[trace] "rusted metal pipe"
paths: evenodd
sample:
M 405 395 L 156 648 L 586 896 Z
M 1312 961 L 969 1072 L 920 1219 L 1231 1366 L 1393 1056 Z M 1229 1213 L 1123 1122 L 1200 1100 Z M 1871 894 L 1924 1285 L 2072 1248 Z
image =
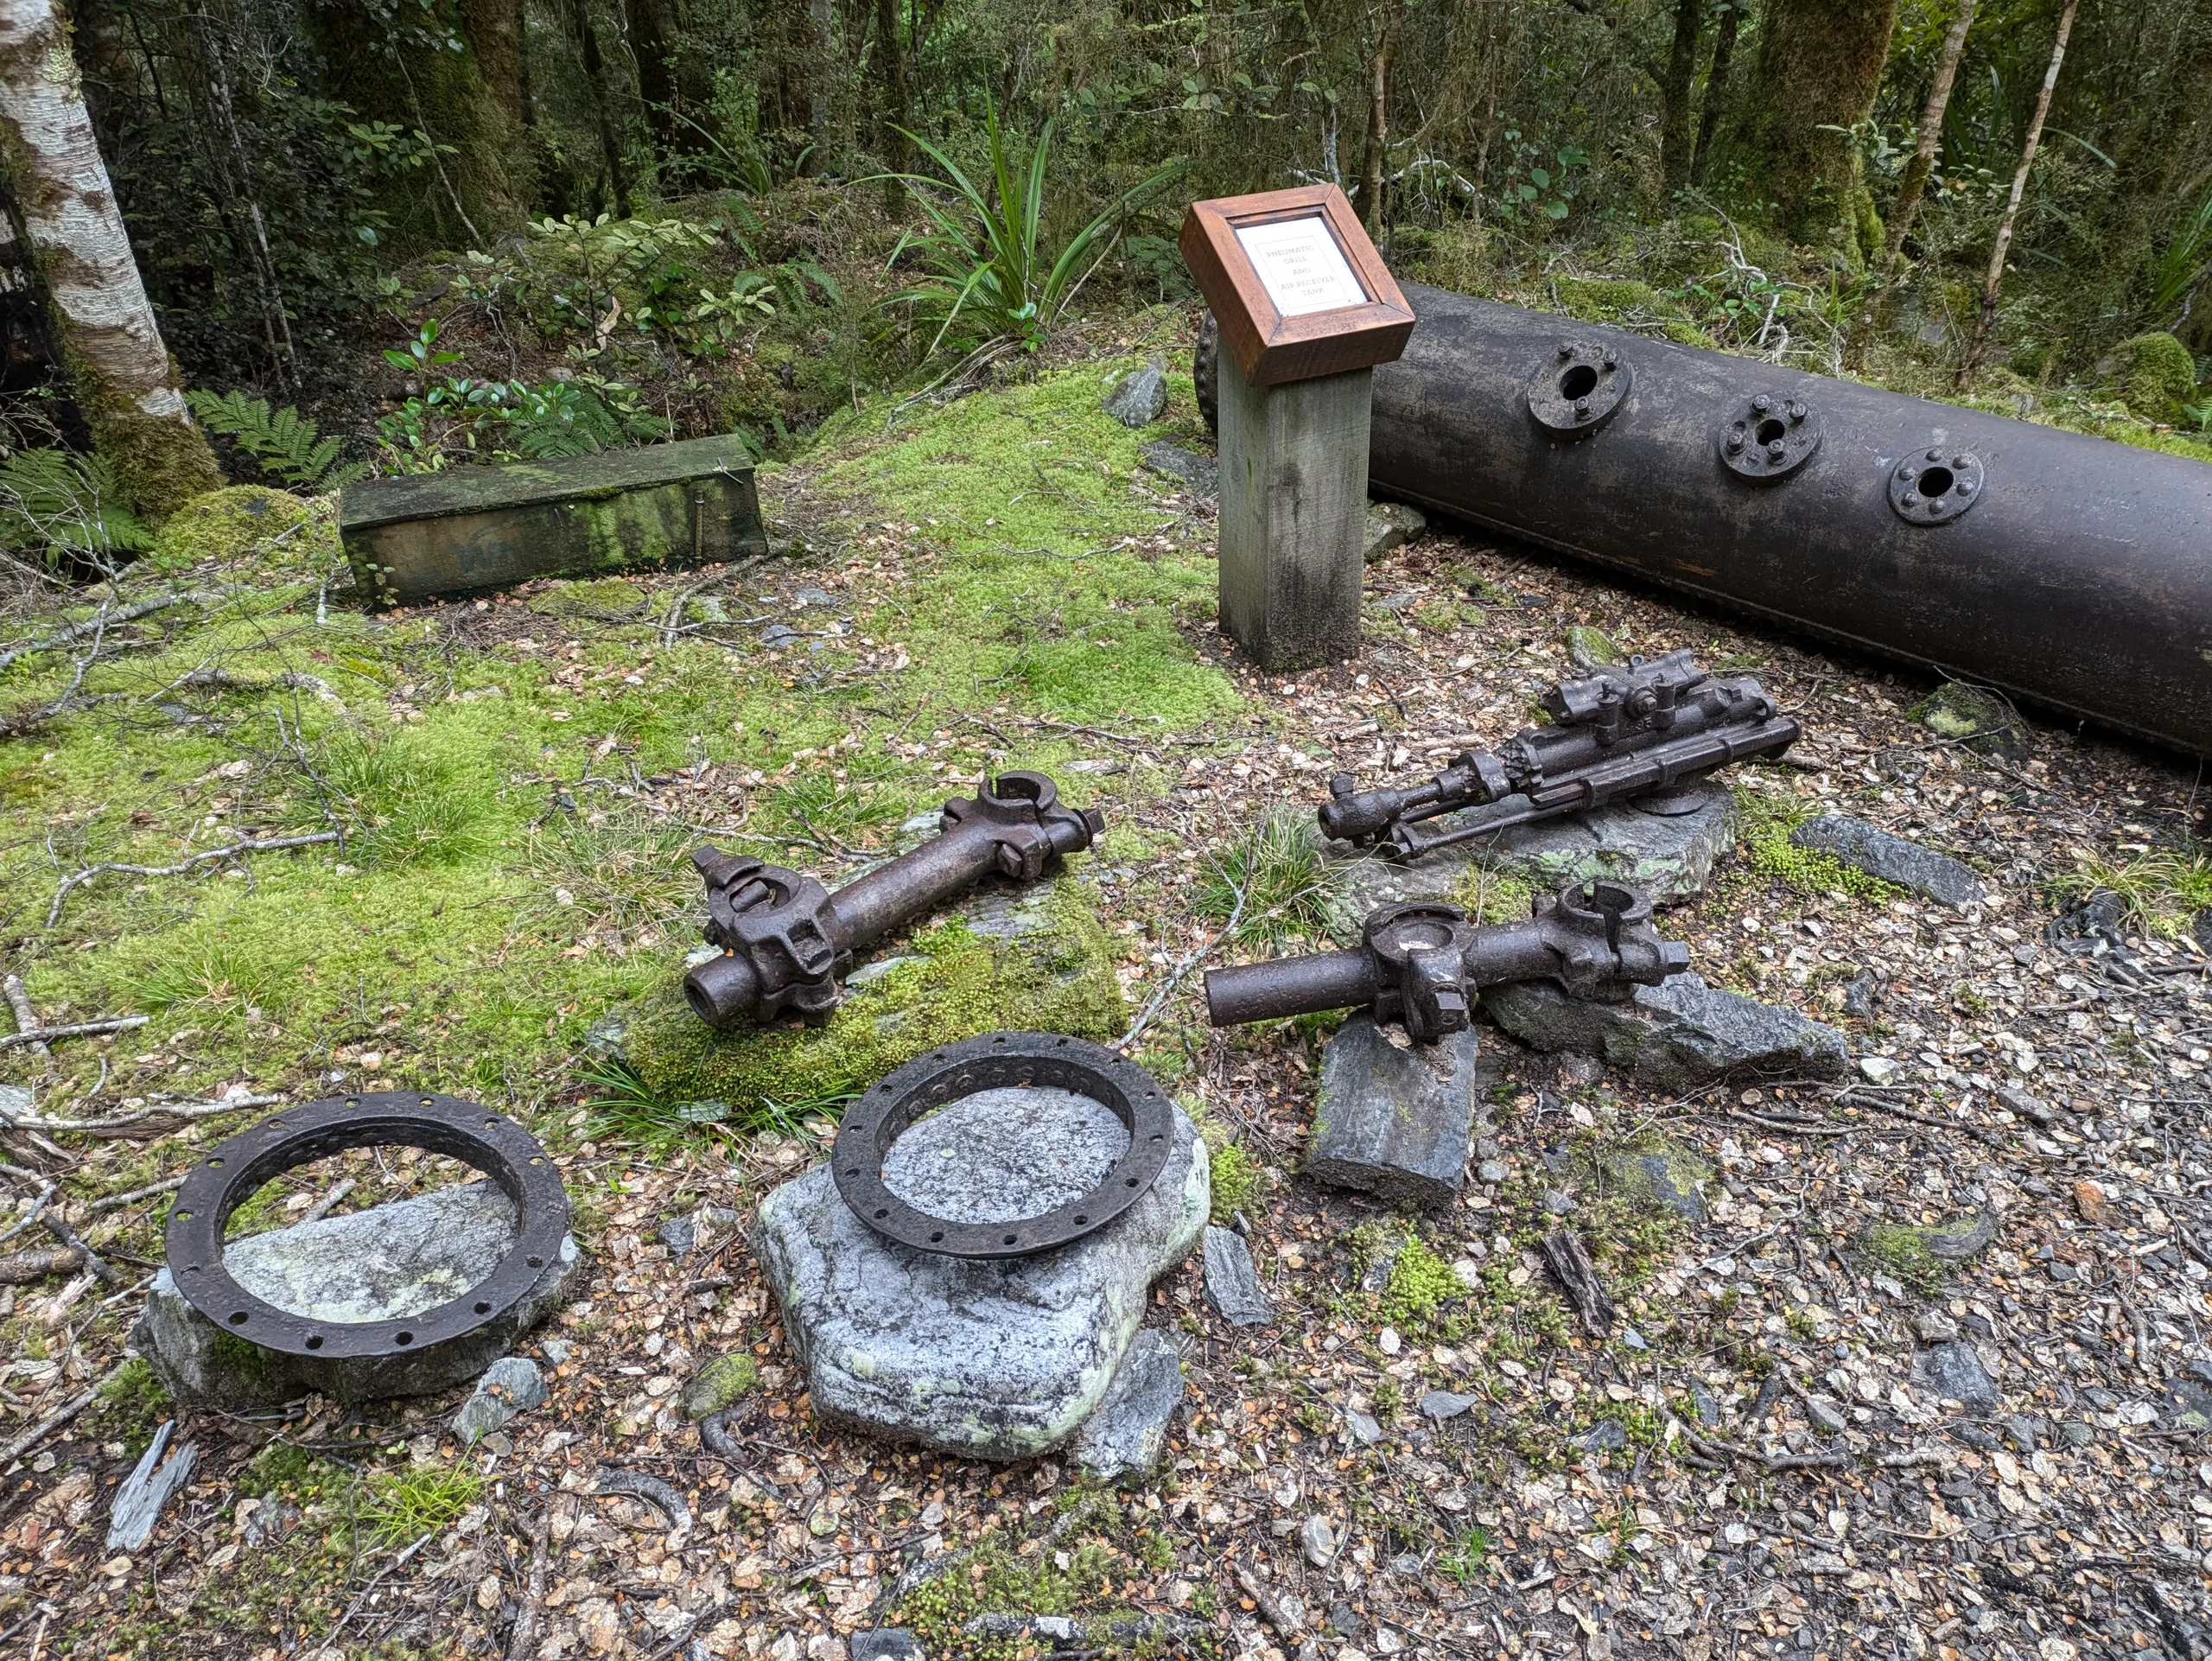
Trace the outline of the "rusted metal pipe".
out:
M 691 970 L 683 981 L 686 999 L 702 1020 L 719 1029 L 793 1014 L 814 1024 L 826 1021 L 844 996 L 841 983 L 855 952 L 964 892 L 989 874 L 1031 881 L 1056 868 L 1062 856 L 1086 849 L 1104 827 L 1101 813 L 1059 805 L 1054 782 L 1040 773 L 1004 773 L 971 798 L 945 803 L 939 835 L 831 894 L 812 877 L 707 845 L 691 856 L 706 885 L 709 919 L 704 937 L 722 954 Z
M 1736 760 L 1780 754 L 1802 735 L 1799 722 L 1783 715 L 1755 679 L 1713 678 L 1683 651 L 1652 661 L 1599 666 L 1588 678 L 1557 683 L 1541 700 L 1552 724 L 1526 729 L 1494 752 L 1464 751 L 1424 785 L 1357 791 L 1348 773 L 1331 779 L 1332 799 L 1317 811 L 1323 833 L 1405 858 L 1522 824 L 1632 799 L 1660 816 L 1694 810 L 1700 799 L 1683 787 Z M 1478 805 L 1494 809 L 1442 830 L 1423 830 L 1421 822 Z
M 1416 1041 L 1430 1041 L 1469 1025 L 1474 991 L 1512 980 L 1551 979 L 1576 998 L 1620 1001 L 1637 985 L 1656 985 L 1688 968 L 1688 947 L 1657 935 L 1648 898 L 1627 884 L 1600 881 L 1567 887 L 1538 901 L 1535 915 L 1524 922 L 1476 926 L 1457 907 L 1419 901 L 1383 906 L 1368 915 L 1361 948 L 1209 971 L 1204 978 L 1211 1022 L 1224 1026 L 1360 1006 L 1370 1007 L 1377 1021 L 1399 1021 Z
M 1980 683 L 2202 756 L 2212 752 L 2212 468 L 2192 460 L 1410 283 L 1404 290 L 1421 321 L 1402 358 L 1374 372 L 1371 488 L 1835 641 Z

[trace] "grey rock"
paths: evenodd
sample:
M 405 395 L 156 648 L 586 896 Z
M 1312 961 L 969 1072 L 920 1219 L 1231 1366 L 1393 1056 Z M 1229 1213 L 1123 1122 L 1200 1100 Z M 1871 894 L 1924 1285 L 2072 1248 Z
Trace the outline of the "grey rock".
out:
M 1158 363 L 1147 362 L 1145 366 L 1117 379 L 1101 405 L 1105 413 L 1131 430 L 1140 430 L 1159 420 L 1166 411 L 1169 396 L 1166 377 Z
M 882 1181 L 895 1196 L 932 1215 L 967 1223 L 1012 1221 L 1051 1212 L 1092 1190 L 1128 1147 L 1127 1129 L 1104 1104 L 1087 1096 L 1058 1088 L 1011 1087 L 979 1091 L 951 1104 L 895 1142 L 881 1167 Z
M 1347 1410 L 1344 1416 L 1347 1428 L 1353 1439 L 1363 1445 L 1373 1446 L 1382 1439 L 1382 1430 L 1379 1422 L 1371 1416 L 1356 1410 Z
M 819 586 L 810 585 L 801 587 L 793 596 L 795 603 L 800 606 L 818 608 L 835 608 L 840 603 L 835 596 Z
M 1417 1408 L 1422 1416 L 1440 1422 L 1458 1416 L 1480 1403 L 1483 1398 L 1478 1396 L 1433 1391 L 1422 1395 Z
M 2053 1123 L 2056 1117 L 2050 1107 L 2039 1098 L 2025 1091 L 2011 1086 L 1999 1086 L 1994 1093 L 2000 1104 L 2016 1115 L 2041 1126 L 2048 1126 Z
M 1602 877 L 1638 885 L 1659 907 L 1677 903 L 1704 892 L 1716 861 L 1734 848 L 1738 815 L 1733 795 L 1723 786 L 1704 781 L 1687 788 L 1697 805 L 1688 813 L 1662 817 L 1627 804 L 1515 827 L 1400 863 L 1361 855 L 1346 843 L 1330 844 L 1338 863 L 1344 902 L 1349 913 L 1362 917 L 1377 905 L 1407 900 L 1444 900 L 1475 891 L 1484 869 L 1543 891 Z M 1440 829 L 1471 826 L 1526 805 L 1517 795 L 1497 805 L 1445 816 L 1431 823 Z
M 1379 1293 L 1387 1289 L 1395 1262 L 1412 1237 L 1412 1230 L 1404 1219 L 1394 1218 L 1378 1221 L 1356 1241 L 1356 1261 L 1359 1271 L 1358 1286 L 1363 1292 Z
M 1665 1210 L 1694 1225 L 1702 1225 L 1707 1214 L 1702 1187 L 1713 1178 L 1712 1168 L 1700 1155 L 1687 1145 L 1669 1140 L 1662 1145 L 1608 1151 L 1601 1163 L 1614 1187 Z
M 1179 1352 L 1168 1334 L 1148 1327 L 1138 1332 L 1103 1403 L 1078 1433 L 1073 1448 L 1081 1463 L 1100 1477 L 1112 1480 L 1125 1474 L 1148 1475 L 1156 1468 L 1176 1411 L 1185 1397 L 1185 1381 Z
M 1835 1403 L 1821 1397 L 1809 1396 L 1805 1398 L 1808 1416 L 1817 1429 L 1827 1434 L 1840 1434 L 1846 1429 L 1847 1422 L 1843 1414 Z
M 772 650 L 788 646 L 802 638 L 798 632 L 788 625 L 779 621 L 769 624 L 762 632 L 760 640 L 764 646 Z
M 1843 1034 L 1790 1010 L 1709 987 L 1695 973 L 1684 973 L 1656 988 L 1638 987 L 1630 999 L 1617 1003 L 1572 999 L 1553 982 L 1514 983 L 1487 989 L 1481 994 L 1484 1007 L 1503 1029 L 1539 1050 L 1591 1053 L 1662 1089 L 1687 1088 L 1732 1074 L 1782 1072 L 1833 1077 L 1843 1072 L 1848 1055 Z
M 1349 1603 L 1339 1601 L 1332 1605 L 1326 1622 L 1330 1630 L 1339 1636 L 1350 1639 L 1357 1637 L 1363 1629 L 1363 1625 L 1358 1613 Z
M 1843 1007 L 1847 1015 L 1859 1020 L 1871 1020 L 1874 1015 L 1880 994 L 1880 980 L 1872 970 L 1861 969 L 1846 987 Z
M 1140 453 L 1144 464 L 1156 472 L 1178 481 L 1191 495 L 1210 502 L 1219 499 L 1219 470 L 1217 460 L 1164 441 L 1158 441 L 1144 445 Z
M 697 1240 L 697 1219 L 695 1213 L 686 1213 L 664 1220 L 658 1231 L 659 1238 L 673 1255 L 679 1258 L 687 1256 L 695 1249 Z
M 830 1422 L 966 1456 L 1003 1461 L 1031 1457 L 1065 1442 L 1104 1400 L 1141 1321 L 1151 1282 L 1192 1250 L 1211 1207 L 1207 1156 L 1189 1119 L 1177 1111 L 1166 1168 L 1147 1194 L 1113 1223 L 1064 1247 L 1020 1259 L 963 1260 L 911 1251 L 876 1235 L 844 1206 L 824 1165 L 776 1187 L 760 1205 L 753 1248 L 785 1314 L 786 1332 L 805 1373 L 814 1410 Z M 975 1178 L 982 1169 L 1033 1196 L 1065 1193 L 1065 1177 L 1030 1163 L 1041 1140 L 1071 1149 L 1096 1104 L 1072 1109 L 1064 1091 L 1039 1091 L 1022 1112 L 954 1103 L 917 1124 L 894 1146 L 886 1176 L 906 1200 L 934 1215 L 1006 1214 L 1009 1199 Z M 1122 1143 L 1099 1140 L 1084 1155 L 1103 1170 Z
M 887 977 L 908 965 L 925 963 L 926 959 L 918 956 L 893 955 L 862 964 L 846 978 L 845 985 L 849 990 L 861 989 Z M 932 818 L 932 826 L 938 822 Z
M 1306 1172 L 1318 1181 L 1372 1193 L 1389 1200 L 1436 1207 L 1452 1203 L 1462 1187 L 1473 1121 L 1479 1044 L 1471 1028 L 1433 1044 L 1400 1049 L 1389 1043 L 1370 1015 L 1351 1016 L 1325 1047 L 1318 1104 L 1306 1150 Z
M 1371 501 L 1369 506 L 1365 525 L 1365 562 L 1371 563 L 1422 533 L 1428 524 L 1421 511 L 1409 504 L 1389 501 Z
M 1700 1424 L 1706 1427 L 1718 1426 L 1722 1422 L 1722 1411 L 1719 1403 L 1701 1384 L 1693 1381 L 1691 1387 L 1692 1406 Z
M 1579 671 L 1587 674 L 1602 666 L 1618 665 L 1623 656 L 1611 639 L 1602 631 L 1593 627 L 1579 625 L 1567 628 L 1565 642 L 1571 665 Z
M 1580 1441 L 1580 1446 L 1587 1453 L 1601 1453 L 1623 1449 L 1628 1445 L 1625 1429 L 1618 1420 L 1605 1419 L 1599 1422 Z
M 2059 1437 L 2073 1448 L 2088 1447 L 2096 1440 L 2096 1431 L 2094 1426 L 2082 1421 L 2065 1421 L 2058 1426 Z
M 1233 1326 L 1248 1327 L 1270 1324 L 1275 1319 L 1272 1303 L 1260 1285 L 1250 1253 L 1243 1238 L 1230 1230 L 1208 1225 L 1203 1232 L 1205 1294 L 1218 1314 Z
M 2002 1404 L 2001 1395 L 1983 1366 L 1973 1345 L 1962 1340 L 1935 1344 L 1916 1352 L 1911 1372 L 1912 1383 L 1940 1398 L 1957 1401 L 1969 1411 L 1984 1414 L 1994 1413 Z
M 1936 1343 L 1952 1340 L 1959 1336 L 1960 1330 L 1958 1323 L 1940 1310 L 1929 1309 L 1923 1312 L 1914 1321 L 1914 1329 L 1917 1337 L 1924 1343 Z
M 281 1308 L 334 1324 L 384 1321 L 418 1313 L 458 1295 L 486 1277 L 512 1246 L 516 1224 L 512 1206 L 493 1184 L 477 1182 L 241 1238 L 226 1246 L 224 1266 L 245 1290 Z M 525 1297 L 508 1314 L 460 1338 L 398 1358 L 336 1359 L 296 1357 L 240 1346 L 186 1302 L 167 1267 L 158 1272 L 130 1341 L 179 1403 L 243 1409 L 292 1400 L 312 1391 L 347 1403 L 443 1390 L 480 1374 L 559 1303 L 582 1259 L 570 1237 Z
M 854 1632 L 849 1641 L 849 1661 L 925 1661 L 925 1652 L 915 1636 L 906 1629 L 890 1628 Z
M 2050 1440 L 2052 1433 L 2050 1421 L 2038 1415 L 2019 1415 L 2008 1418 L 2005 1422 L 2005 1434 L 2019 1451 L 2032 1454 L 2040 1440 Z
M 36 1104 L 35 1092 L 31 1087 L 0 1084 L 0 1112 L 11 1119 L 35 1111 Z
M 1985 754 L 1999 754 L 2012 760 L 2024 759 L 2029 750 L 2025 731 L 2016 712 L 2005 700 L 1987 690 L 1962 683 L 1947 683 L 1913 712 L 1924 726 L 1942 736 L 1963 741 L 1968 748 Z
M 1337 1551 L 1337 1543 L 1327 1519 L 1317 1512 L 1304 1518 L 1299 1531 L 1301 1551 L 1308 1562 L 1316 1568 L 1324 1568 L 1333 1560 Z
M 1484 1160 L 1478 1168 L 1477 1174 L 1478 1180 L 1486 1184 L 1499 1184 L 1510 1180 L 1512 1167 L 1503 1159 Z
M 491 1365 L 451 1422 L 453 1430 L 469 1447 L 499 1429 L 523 1412 L 543 1404 L 550 1392 L 539 1368 L 529 1359 L 510 1355 Z
M 1565 1216 L 1573 1212 L 1576 1208 L 1576 1203 L 1573 1196 L 1563 1190 L 1556 1188 L 1548 1188 L 1542 1196 L 1541 1204 L 1548 1213 L 1554 1216 Z
M 1962 862 L 1847 816 L 1827 815 L 1807 821 L 1791 832 L 1790 841 L 1796 846 L 1827 854 L 1865 874 L 1955 908 L 1982 901 L 1986 892 L 1979 876 Z

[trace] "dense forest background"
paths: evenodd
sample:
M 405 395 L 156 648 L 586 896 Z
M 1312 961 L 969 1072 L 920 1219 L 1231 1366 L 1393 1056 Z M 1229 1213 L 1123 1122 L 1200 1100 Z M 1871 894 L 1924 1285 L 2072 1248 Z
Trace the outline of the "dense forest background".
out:
M 2155 442 L 2212 428 L 2212 398 L 2199 391 L 2212 331 L 2212 0 L 1374 0 L 1366 5 L 1146 0 L 67 0 L 67 20 L 94 132 L 160 328 L 232 476 L 307 486 L 350 464 L 390 471 L 706 431 L 741 430 L 762 454 L 788 449 L 834 411 L 979 374 L 1012 372 L 1079 321 L 1192 298 L 1173 240 L 1187 200 L 1316 180 L 1343 184 L 1402 273 L 1920 390 L 2012 400 L 2005 407 Z M 124 468 L 119 494 L 158 514 L 161 495 Z M 1036 230 L 1025 239 L 1021 207 L 1039 150 Z M 321 450 L 284 421 L 290 406 L 321 423 Z M 957 168 L 981 197 L 887 175 L 948 181 Z M 17 362 L 10 385 L 38 392 L 40 366 Z M 1984 272 L 2010 222 L 1992 305 Z M 2040 141 L 2008 218 L 2030 131 Z

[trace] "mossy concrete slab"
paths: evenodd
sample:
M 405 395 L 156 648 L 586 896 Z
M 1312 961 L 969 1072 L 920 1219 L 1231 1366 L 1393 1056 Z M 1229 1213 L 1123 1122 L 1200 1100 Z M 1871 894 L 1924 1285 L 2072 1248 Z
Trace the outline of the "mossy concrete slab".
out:
M 734 437 L 711 437 L 589 455 L 366 481 L 346 488 L 340 499 L 340 531 L 357 580 L 375 605 L 387 607 L 497 589 L 531 579 L 721 563 L 768 551 L 752 466 L 742 442 Z
M 1084 884 L 1065 877 L 1046 887 L 984 893 L 952 920 L 926 928 L 904 945 L 880 949 L 880 970 L 864 964 L 849 983 L 850 995 L 826 1025 L 715 1031 L 698 1020 L 684 1001 L 677 978 L 594 1029 L 598 1047 L 618 1053 L 654 1092 L 702 1119 L 748 1118 L 766 1101 L 789 1105 L 823 1102 L 851 1095 L 931 1048 L 995 1030 L 1044 1031 L 1100 1040 L 1119 1037 L 1128 1021 L 1109 946 Z

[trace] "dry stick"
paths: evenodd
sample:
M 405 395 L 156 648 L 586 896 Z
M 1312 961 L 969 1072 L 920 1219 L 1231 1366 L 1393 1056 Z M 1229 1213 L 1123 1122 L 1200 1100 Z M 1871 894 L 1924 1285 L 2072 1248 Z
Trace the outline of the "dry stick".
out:
M 1935 1128 L 1961 1132 L 1994 1149 L 2003 1149 L 2004 1144 L 2001 1139 L 1979 1127 L 1965 1122 L 1944 1120 L 1856 1093 L 1854 1088 L 1847 1087 L 1836 1096 L 1838 1104 L 1869 1108 L 1882 1113 Z
M 88 867 L 62 881 L 48 912 L 48 927 L 57 926 L 67 895 L 73 889 L 103 874 L 124 874 L 148 876 L 182 875 L 199 864 L 254 852 L 270 851 L 341 841 L 341 833 L 335 830 L 280 837 L 251 837 L 194 855 L 175 865 L 158 867 L 110 862 Z
M 0 1284 L 13 1285 L 30 1283 L 54 1274 L 73 1271 L 84 1266 L 82 1254 L 67 1247 L 56 1250 L 31 1250 L 0 1257 Z
M 356 1180 L 349 1177 L 341 1181 L 307 1210 L 300 1220 L 301 1224 L 320 1220 L 348 1195 L 357 1186 Z
M 34 1036 L 39 1029 L 40 1024 L 20 977 L 11 972 L 0 981 L 0 994 L 3 994 L 15 1018 L 19 1036 L 31 1037 L 30 1048 L 35 1055 L 43 1060 L 51 1060 L 51 1052 L 46 1044 Z
M 434 1530 L 422 1536 L 397 1554 L 392 1562 L 384 1566 L 371 1579 L 330 1632 L 320 1642 L 319 1648 L 325 1651 L 334 1650 L 337 1638 L 385 1577 L 405 1565 L 437 1532 Z
M 89 1208 L 90 1212 L 96 1214 L 116 1209 L 181 1188 L 187 1176 L 180 1175 L 173 1178 L 122 1193 L 104 1198 L 92 1203 Z
M 550 1499 L 531 1534 L 531 1555 L 519 1609 L 505 1654 L 507 1661 L 529 1661 L 537 1648 L 549 1572 L 550 1534 L 554 1500 Z
M 0 1035 L 0 1050 L 60 1038 L 117 1033 L 148 1024 L 151 1017 L 140 1015 L 112 1018 L 92 1021 L 39 1028 L 27 1033 Z
M 13 1462 L 48 1434 L 73 1419 L 97 1397 L 100 1390 L 114 1374 L 111 1374 L 85 1390 L 4 1448 L 0 1448 L 0 1470 Z
M 1264 1585 L 1243 1564 L 1234 1567 L 1234 1575 L 1246 1594 L 1251 1597 L 1262 1615 L 1286 1642 L 1296 1643 L 1300 1630 L 1298 1625 L 1290 1621 L 1276 1601 Z
M 2020 164 L 2016 173 L 1993 247 L 1973 335 L 1957 378 L 1957 391 L 1969 391 L 1991 330 L 2014 228 L 2063 60 L 2080 0 L 2065 0 L 2052 53 L 2025 137 Z
M 58 1211 L 48 1210 L 42 1213 L 41 1221 L 64 1247 L 82 1253 L 86 1265 L 103 1283 L 111 1288 L 124 1286 L 127 1279 L 91 1249 L 69 1226 Z
M 115 612 L 105 612 L 86 621 L 65 627 L 43 639 L 0 652 L 0 671 L 7 668 L 25 657 L 67 646 L 115 625 L 130 622 L 155 612 L 180 603 L 221 601 L 226 596 L 217 592 L 188 591 L 139 601 Z
M 29 1116 L 10 1116 L 0 1111 L 0 1123 L 31 1131 L 76 1134 L 116 1134 L 143 1125 L 174 1120 L 192 1121 L 276 1103 L 283 1098 L 276 1095 L 248 1095 L 211 1103 L 162 1104 L 104 1119 L 83 1120 L 56 1120 Z

